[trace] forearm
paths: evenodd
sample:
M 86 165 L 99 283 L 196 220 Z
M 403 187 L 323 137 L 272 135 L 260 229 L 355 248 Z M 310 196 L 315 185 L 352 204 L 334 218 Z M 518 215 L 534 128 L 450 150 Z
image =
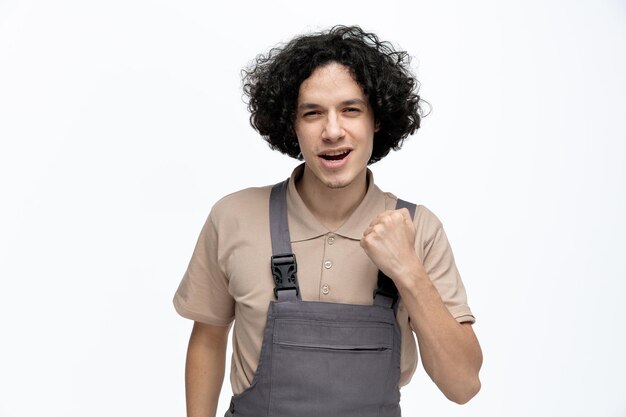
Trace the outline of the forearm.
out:
M 444 304 L 438 292 L 423 269 L 418 264 L 409 272 L 405 274 L 405 280 L 396 280 L 400 295 L 408 312 L 419 343 L 420 354 L 425 369 L 428 374 L 447 398 L 458 403 L 464 403 L 470 400 L 480 389 L 480 383 L 478 375 L 482 362 L 482 353 L 477 338 L 469 324 L 459 324 L 450 313 Z
M 190 338 L 187 355 L 185 374 L 187 417 L 215 417 L 217 408 L 218 400 L 224 377 L 226 346 L 228 329 L 211 333 L 207 333 L 206 327 L 201 329 L 197 323 Z

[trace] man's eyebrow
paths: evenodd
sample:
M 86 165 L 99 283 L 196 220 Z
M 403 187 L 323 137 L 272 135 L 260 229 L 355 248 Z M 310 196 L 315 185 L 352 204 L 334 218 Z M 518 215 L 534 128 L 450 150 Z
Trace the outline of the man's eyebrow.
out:
M 317 104 L 313 103 L 309 103 L 305 102 L 298 105 L 298 109 L 302 110 L 318 108 L 319 107 L 321 107 Z
M 367 104 L 364 100 L 357 98 L 353 98 L 355 99 L 351 99 L 345 100 L 338 104 L 342 105 L 340 106 L 353 105 L 360 105 L 367 106 Z M 298 105 L 298 109 L 300 110 L 313 109 L 321 107 L 319 104 L 307 102 L 303 102 Z
M 367 104 L 364 100 L 357 98 L 353 99 L 352 99 L 341 102 L 340 104 L 345 106 L 346 105 L 353 105 L 357 104 L 365 106 L 367 106 Z

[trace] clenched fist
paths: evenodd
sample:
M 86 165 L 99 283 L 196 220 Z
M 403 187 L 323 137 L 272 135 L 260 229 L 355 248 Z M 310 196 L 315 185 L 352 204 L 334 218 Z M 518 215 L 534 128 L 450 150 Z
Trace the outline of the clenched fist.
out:
M 388 210 L 378 215 L 364 232 L 360 243 L 365 252 L 378 268 L 395 282 L 397 286 L 401 285 L 403 279 L 409 279 L 411 273 L 423 271 L 423 266 L 415 251 L 415 244 L 416 230 L 407 208 L 396 210 Z

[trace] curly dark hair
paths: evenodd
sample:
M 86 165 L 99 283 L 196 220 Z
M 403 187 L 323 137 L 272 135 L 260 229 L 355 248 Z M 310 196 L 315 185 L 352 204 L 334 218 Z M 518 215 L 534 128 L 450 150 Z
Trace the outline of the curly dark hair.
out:
M 249 99 L 250 123 L 263 137 L 271 147 L 294 158 L 301 159 L 300 149 L 294 128 L 298 95 L 301 83 L 310 76 L 316 68 L 335 62 L 348 67 L 368 98 L 379 130 L 374 135 L 373 152 L 368 164 L 376 162 L 386 156 L 391 149 L 398 150 L 402 145 L 405 138 L 417 130 L 424 115 L 420 104 L 421 100 L 418 94 L 419 84 L 409 68 L 410 57 L 406 51 L 396 51 L 391 44 L 380 40 L 375 34 L 366 32 L 357 26 L 335 26 L 326 31 L 297 37 L 286 44 L 272 49 L 265 55 L 258 55 L 249 68 L 242 71 L 244 93 Z

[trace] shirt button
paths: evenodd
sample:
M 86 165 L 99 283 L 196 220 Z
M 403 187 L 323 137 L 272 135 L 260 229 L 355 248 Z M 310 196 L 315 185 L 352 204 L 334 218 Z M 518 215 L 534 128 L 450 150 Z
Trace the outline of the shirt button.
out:
M 327 242 L 329 245 L 333 245 L 335 242 L 335 237 L 334 235 L 330 235 L 327 240 Z
M 329 285 L 325 284 L 322 287 L 322 292 L 325 296 L 326 295 L 328 294 L 330 290 Z
M 326 269 L 330 269 L 332 266 L 332 261 L 328 260 L 324 262 L 324 266 Z

